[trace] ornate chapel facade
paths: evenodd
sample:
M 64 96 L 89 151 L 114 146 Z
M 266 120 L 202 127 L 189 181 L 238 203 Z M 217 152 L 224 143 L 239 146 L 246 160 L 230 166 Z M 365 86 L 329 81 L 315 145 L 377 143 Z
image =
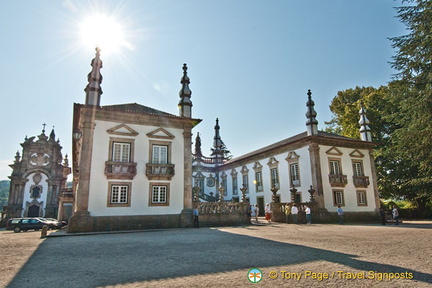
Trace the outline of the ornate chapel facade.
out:
M 14 163 L 9 166 L 13 169 L 10 179 L 10 188 L 8 204 L 6 214 L 8 218 L 13 217 L 36 217 L 57 218 L 59 211 L 59 198 L 61 194 L 68 190 L 67 186 L 67 177 L 71 172 L 71 168 L 69 167 L 67 154 L 63 160 L 61 152 L 61 146 L 59 140 L 55 140 L 55 133 L 53 128 L 49 136 L 45 135 L 45 128 L 40 135 L 28 138 L 21 144 L 22 148 L 22 155 L 17 151 Z

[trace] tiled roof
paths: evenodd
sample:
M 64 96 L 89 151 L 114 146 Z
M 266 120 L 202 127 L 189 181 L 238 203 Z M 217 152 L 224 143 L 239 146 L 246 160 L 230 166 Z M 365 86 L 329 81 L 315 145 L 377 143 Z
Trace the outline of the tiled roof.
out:
M 305 138 L 308 137 L 307 132 L 303 132 L 301 133 L 272 144 L 251 152 L 232 159 L 231 159 L 224 164 L 227 164 L 233 162 L 250 157 L 251 156 L 259 154 L 264 152 L 269 151 L 278 147 L 285 146 Z M 341 140 L 352 141 L 357 141 L 365 143 L 364 142 L 363 140 L 357 139 L 347 137 L 332 133 L 330 133 L 322 131 L 318 131 L 318 135 L 314 137 L 319 137 L 329 139 Z
M 144 114 L 158 115 L 160 116 L 171 117 L 180 118 L 180 117 L 173 114 L 168 113 L 152 108 L 136 103 L 129 103 L 127 104 L 109 105 L 100 107 L 102 110 L 115 111 L 119 111 L 131 113 Z

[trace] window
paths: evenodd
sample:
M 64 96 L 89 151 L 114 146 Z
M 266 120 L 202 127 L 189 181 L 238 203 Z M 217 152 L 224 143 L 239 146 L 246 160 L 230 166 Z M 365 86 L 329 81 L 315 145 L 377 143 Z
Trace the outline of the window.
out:
M 263 190 L 262 176 L 262 172 L 260 171 L 255 173 L 255 180 L 256 192 L 262 192 Z
M 232 182 L 233 195 L 238 195 L 238 181 L 236 176 L 234 177 L 233 175 Z
M 129 162 L 129 163 L 134 161 L 134 139 L 123 138 L 117 137 L 110 137 L 109 148 L 109 156 L 108 154 L 109 161 L 114 162 Z
M 336 206 L 340 205 L 344 205 L 344 194 L 342 190 L 335 190 L 334 192 L 333 190 L 334 201 L 334 205 Z
M 367 206 L 367 204 L 366 191 L 357 191 L 357 202 L 358 206 Z
M 340 164 L 339 160 L 331 160 L 329 161 L 330 165 L 330 174 L 335 175 L 341 175 L 342 173 L 341 174 Z
M 228 186 L 227 184 L 226 177 L 222 177 L 222 186 L 224 189 L 224 196 L 227 196 L 228 194 Z
M 271 187 L 274 187 L 279 188 L 279 184 L 278 169 L 276 168 L 271 168 L 270 173 L 271 171 Z
M 153 146 L 152 159 L 152 163 L 155 164 L 167 164 L 168 162 L 168 146 L 154 145 Z
M 134 162 L 134 139 L 120 138 L 114 137 L 110 137 L 109 148 L 108 161 L 105 162 L 105 169 L 104 173 L 108 179 L 127 180 L 132 180 L 136 174 L 136 169 L 137 163 Z
M 171 142 L 150 140 L 149 143 L 149 161 L 146 166 L 145 174 L 149 180 L 171 180 L 175 173 L 175 164 L 171 164 L 172 150 Z
M 113 142 L 112 157 L 112 161 L 117 162 L 130 162 L 130 150 L 131 144 L 129 143 L 127 143 Z
M 42 189 L 43 187 L 39 185 L 33 185 L 31 188 L 31 197 L 34 198 L 40 198 L 41 196 Z
M 298 186 L 300 185 L 299 172 L 299 168 L 298 163 L 292 163 L 294 164 L 290 164 L 290 168 L 291 184 L 294 186 Z
M 247 189 L 246 192 L 247 194 L 248 192 L 248 176 L 246 173 L 242 178 L 243 180 L 242 185 L 243 183 L 243 187 Z
M 149 200 L 149 205 L 152 206 L 168 206 L 169 204 L 169 192 L 170 188 L 169 183 L 151 183 L 150 186 L 150 191 L 149 195 L 150 199 Z
M 167 202 L 167 187 L 165 186 L 153 186 L 152 197 L 152 203 L 156 203 L 158 204 Z
M 351 163 L 353 164 L 353 175 L 356 176 L 364 176 L 363 169 L 363 167 L 362 162 L 355 162 Z
M 301 203 L 302 201 L 302 193 L 300 192 L 296 192 L 294 196 L 294 197 L 293 201 L 297 203 Z
M 198 178 L 195 180 L 196 186 L 198 186 L 200 188 L 200 192 L 203 193 L 204 193 L 204 179 L 200 178 Z
M 131 183 L 125 183 L 119 182 L 115 183 L 111 182 L 110 184 L 109 182 L 109 188 L 108 207 L 129 207 L 130 205 L 130 197 Z

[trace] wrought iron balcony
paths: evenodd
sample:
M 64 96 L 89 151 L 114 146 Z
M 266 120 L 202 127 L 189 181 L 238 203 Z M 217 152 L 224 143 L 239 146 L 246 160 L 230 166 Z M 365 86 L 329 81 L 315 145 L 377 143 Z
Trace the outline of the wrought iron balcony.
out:
M 133 162 L 120 162 L 106 161 L 105 164 L 105 174 L 108 180 L 109 179 L 119 179 L 132 180 L 135 176 L 137 173 L 137 168 L 136 170 L 137 163 Z
M 146 176 L 147 176 L 149 180 L 171 180 L 171 179 L 175 174 L 175 165 L 173 164 L 161 164 L 147 163 L 146 166 Z
M 329 181 L 332 187 L 343 187 L 348 183 L 347 179 L 347 175 L 337 174 L 329 174 Z
M 368 176 L 353 176 L 353 182 L 355 187 L 358 187 L 367 188 L 370 183 L 369 178 Z

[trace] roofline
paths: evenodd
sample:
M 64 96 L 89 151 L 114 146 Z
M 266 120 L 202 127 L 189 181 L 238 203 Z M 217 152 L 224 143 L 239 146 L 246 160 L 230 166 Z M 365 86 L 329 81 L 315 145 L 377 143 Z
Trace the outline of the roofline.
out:
M 319 135 L 313 135 L 307 136 L 307 132 L 303 132 L 296 135 L 245 154 L 238 157 L 233 158 L 221 165 L 223 167 L 230 167 L 236 163 L 248 160 L 251 162 L 257 161 L 264 158 L 268 158 L 270 154 L 274 155 L 274 151 L 281 150 L 277 152 L 283 153 L 289 150 L 294 150 L 305 146 L 314 143 L 322 145 L 347 147 L 350 148 L 356 148 L 371 149 L 380 144 L 373 142 L 367 142 L 362 140 L 350 138 L 334 134 L 337 137 L 331 137 L 331 133 L 319 131 Z

